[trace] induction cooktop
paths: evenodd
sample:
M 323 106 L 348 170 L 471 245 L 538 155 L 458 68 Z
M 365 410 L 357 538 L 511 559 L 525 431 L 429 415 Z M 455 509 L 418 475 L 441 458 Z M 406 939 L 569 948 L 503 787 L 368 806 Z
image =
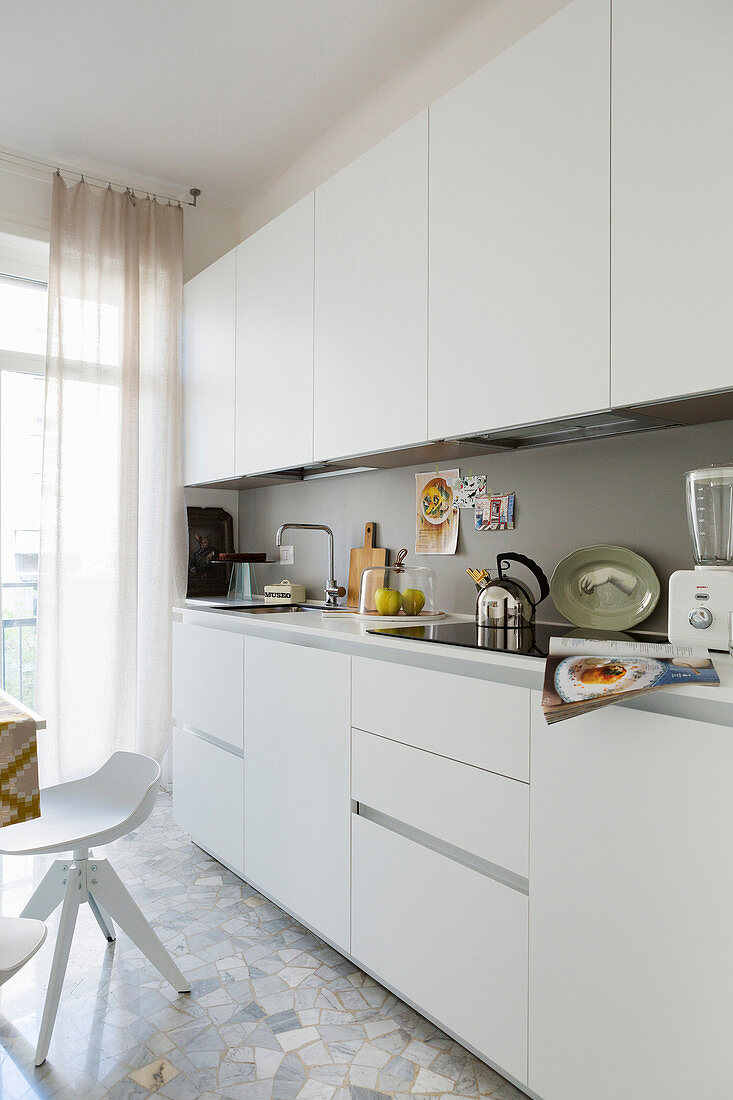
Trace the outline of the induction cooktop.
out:
M 600 640 L 667 641 L 666 635 L 652 633 L 588 631 L 560 624 L 537 623 L 532 627 L 505 629 L 479 626 L 473 621 L 454 623 L 415 624 L 403 627 L 386 627 L 370 629 L 366 632 L 374 635 L 494 651 L 543 658 L 547 656 L 550 638 L 567 636 L 588 637 Z

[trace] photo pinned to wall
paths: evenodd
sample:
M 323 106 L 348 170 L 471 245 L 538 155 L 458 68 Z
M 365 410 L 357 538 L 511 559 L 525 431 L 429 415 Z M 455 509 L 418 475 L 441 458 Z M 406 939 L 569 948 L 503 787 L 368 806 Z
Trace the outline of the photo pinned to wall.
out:
M 480 531 L 513 530 L 515 525 L 514 521 L 515 505 L 515 492 L 505 493 L 490 492 L 484 496 L 475 498 L 475 530 Z
M 415 550 L 416 554 L 432 554 L 451 555 L 456 553 L 460 513 L 455 503 L 452 485 L 461 473 L 457 468 L 440 473 L 436 468 L 436 472 L 416 474 L 416 539 Z
M 453 492 L 455 506 L 460 509 L 471 509 L 475 507 L 476 499 L 486 495 L 486 475 L 471 475 L 454 477 L 450 485 Z

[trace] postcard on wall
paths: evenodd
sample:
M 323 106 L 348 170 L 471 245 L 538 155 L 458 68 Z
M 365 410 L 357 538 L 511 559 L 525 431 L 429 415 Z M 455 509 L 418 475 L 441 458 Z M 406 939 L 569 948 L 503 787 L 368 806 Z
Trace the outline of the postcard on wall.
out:
M 477 497 L 475 503 L 475 529 L 479 531 L 500 530 L 510 530 L 514 528 L 515 493 L 488 493 L 484 496 Z
M 476 498 L 485 496 L 486 486 L 486 475 L 470 475 L 462 477 L 458 476 L 448 483 L 454 494 L 454 505 L 458 508 L 474 508 Z
M 437 473 L 424 473 L 416 474 L 416 554 L 432 554 L 451 555 L 456 553 L 460 513 L 455 503 L 452 485 L 459 476 L 460 471 L 456 469 Z

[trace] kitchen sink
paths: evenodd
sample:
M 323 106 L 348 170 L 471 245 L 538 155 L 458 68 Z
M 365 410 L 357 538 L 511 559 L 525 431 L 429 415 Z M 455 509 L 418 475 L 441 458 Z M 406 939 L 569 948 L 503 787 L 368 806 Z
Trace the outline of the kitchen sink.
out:
M 273 614 L 281 614 L 298 613 L 306 611 L 321 611 L 325 608 L 321 605 L 307 605 L 293 604 L 281 605 L 277 604 L 265 605 L 262 604 L 250 606 L 230 606 L 223 603 L 216 605 L 211 605 L 212 609 L 217 610 L 224 610 L 235 611 L 244 614 L 264 615 Z
M 280 605 L 264 605 L 238 609 L 247 614 L 273 614 L 296 613 L 311 610 L 320 610 L 320 608 L 313 608 L 298 604 Z
M 332 609 L 323 604 L 256 604 L 248 606 L 240 606 L 221 603 L 208 605 L 211 610 L 225 610 L 247 614 L 261 615 L 299 613 L 304 612 L 321 612 Z

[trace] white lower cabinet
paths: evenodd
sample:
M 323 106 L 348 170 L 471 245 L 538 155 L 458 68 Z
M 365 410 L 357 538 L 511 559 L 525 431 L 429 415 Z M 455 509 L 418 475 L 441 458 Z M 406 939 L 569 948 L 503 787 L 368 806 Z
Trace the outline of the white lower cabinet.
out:
M 536 691 L 183 623 L 176 624 L 174 652 L 174 817 L 195 842 L 338 947 L 417 1008 L 542 1100 L 680 1100 L 733 1097 L 733 1064 L 729 1055 L 733 999 L 733 888 L 731 882 L 733 740 L 730 727 L 616 706 L 547 728 Z M 445 1083 L 421 1068 L 416 1088 L 427 1095 L 446 1091 Z
M 452 741 L 452 728 L 445 726 L 433 752 L 355 729 L 352 734 L 352 951 L 357 960 L 408 1000 L 517 1080 L 526 1081 L 527 1059 L 528 872 L 529 785 L 438 754 Z M 427 1077 L 417 1091 L 442 1091 L 440 1083 Z M 464 719 L 462 700 L 454 694 L 456 722 Z M 389 666 L 409 682 L 412 669 Z
M 173 764 L 173 818 L 203 848 L 237 873 L 243 875 L 243 671 L 244 639 L 241 634 L 184 622 L 173 622 L 173 663 L 172 708 L 174 722 L 172 752 Z
M 419 1008 L 520 1082 L 527 1081 L 527 972 L 528 896 L 366 818 L 353 815 L 352 955 L 361 963 Z M 423 1070 L 425 1079 L 418 1091 L 435 1092 L 446 1091 Z
M 731 728 L 615 706 L 547 728 L 538 699 L 533 713 L 530 836 L 530 1088 L 545 1100 L 688 1100 L 693 1097 L 727 1098 L 733 1096 L 731 1025 L 733 1018 L 733 889 L 731 876 L 733 741 Z
M 243 761 L 240 755 L 209 742 L 189 730 L 178 728 L 173 732 L 173 816 L 178 825 L 190 833 L 193 841 L 238 874 L 243 875 L 243 796 L 244 782 Z
M 245 645 L 245 866 L 247 879 L 338 947 L 349 950 L 350 824 L 350 656 L 248 636 Z
M 516 686 L 373 659 L 356 657 L 352 661 L 352 725 L 356 728 L 519 780 L 528 781 L 529 775 L 530 691 Z
M 528 872 L 529 785 L 496 774 L 355 729 L 352 736 L 352 799 L 495 867 L 495 872 L 525 878 Z
M 241 752 L 243 744 L 243 669 L 244 639 L 242 634 L 175 621 L 172 627 L 172 711 L 174 721 L 179 725 L 192 729 Z

